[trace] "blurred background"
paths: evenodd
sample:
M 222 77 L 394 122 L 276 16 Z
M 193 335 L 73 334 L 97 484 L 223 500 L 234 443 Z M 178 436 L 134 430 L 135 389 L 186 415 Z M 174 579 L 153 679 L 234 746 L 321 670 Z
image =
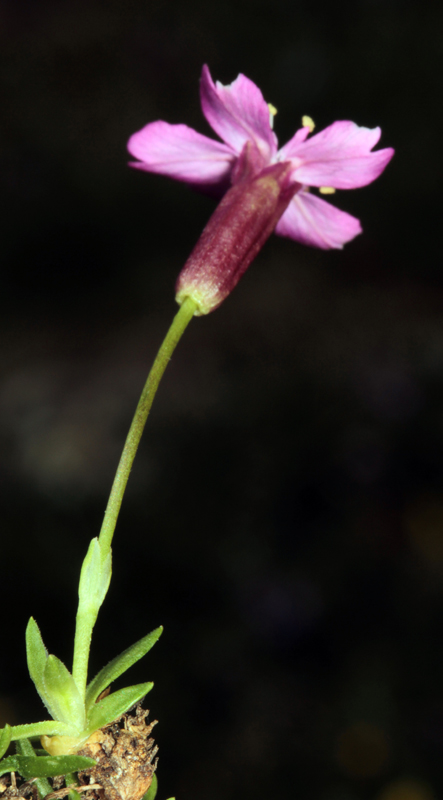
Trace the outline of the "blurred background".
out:
M 114 577 L 92 641 L 91 673 L 161 622 L 166 628 L 159 645 L 130 673 L 131 682 L 156 681 L 146 702 L 158 724 L 160 800 L 259 800 L 263 798 L 318 800 L 433 800 L 443 793 L 443 281 L 441 249 L 443 5 L 415 0 L 211 0 L 2 0 L 0 7 L 1 66 L 0 177 L 2 209 L 0 324 L 0 469 L 2 637 L 0 667 L 0 722 L 33 722 L 45 714 L 25 669 L 24 630 L 30 614 L 37 618 L 47 647 L 70 665 L 79 568 L 90 539 L 98 533 L 118 457 L 146 374 L 174 312 L 174 281 L 214 207 L 214 201 L 174 182 L 127 168 L 126 140 L 136 130 L 156 119 L 185 123 L 211 136 L 199 106 L 198 84 L 202 63 L 209 63 L 213 76 L 227 84 L 244 71 L 278 109 L 275 128 L 282 144 L 309 114 L 321 129 L 338 118 L 383 128 L 382 146 L 394 146 L 397 154 L 381 179 L 365 189 L 337 193 L 332 202 L 362 219 L 364 234 L 340 252 L 319 252 L 273 236 L 229 299 L 213 315 L 193 321 L 174 357 L 157 398 L 131 479 L 114 546 Z

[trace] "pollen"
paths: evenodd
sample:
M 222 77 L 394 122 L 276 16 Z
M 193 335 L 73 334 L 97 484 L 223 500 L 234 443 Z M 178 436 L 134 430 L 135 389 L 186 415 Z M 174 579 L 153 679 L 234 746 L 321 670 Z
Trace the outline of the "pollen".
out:
M 277 113 L 278 113 L 276 108 L 275 107 L 275 106 L 270 103 L 267 103 L 270 114 L 270 127 L 273 128 L 274 118 Z
M 304 127 L 308 127 L 310 131 L 310 133 L 312 133 L 315 127 L 315 123 L 314 122 L 310 116 L 304 115 L 302 118 L 302 126 Z
M 334 187 L 326 186 L 323 186 L 319 187 L 319 191 L 321 194 L 328 195 L 333 194 L 337 191 L 336 190 Z

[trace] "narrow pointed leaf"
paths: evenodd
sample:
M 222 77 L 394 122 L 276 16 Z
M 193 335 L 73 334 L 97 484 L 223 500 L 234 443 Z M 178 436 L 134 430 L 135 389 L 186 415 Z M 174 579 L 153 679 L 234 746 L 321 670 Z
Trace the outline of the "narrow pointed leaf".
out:
M 11 741 L 12 730 L 10 725 L 6 724 L 4 728 L 0 732 L 0 759 L 5 754 L 8 748 Z
M 35 751 L 33 746 L 28 738 L 24 738 L 16 742 L 16 748 L 18 756 L 35 757 Z M 39 798 L 44 798 L 51 792 L 52 788 L 48 781 L 45 777 L 35 778 L 35 786 L 36 784 Z
M 45 690 L 52 708 L 54 709 L 56 718 L 68 723 L 79 730 L 83 730 L 85 723 L 85 714 L 84 705 L 73 677 L 64 664 L 55 655 L 49 655 L 47 659 L 44 671 L 44 680 Z
M 87 688 L 86 697 L 86 709 L 88 713 L 102 691 L 147 653 L 153 646 L 159 638 L 164 628 L 160 626 L 146 636 L 124 651 L 110 662 L 96 675 Z
M 92 707 L 88 716 L 87 725 L 87 731 L 89 735 L 98 729 L 114 721 L 140 701 L 154 687 L 152 682 L 124 688 L 109 695 Z
M 60 721 L 54 720 L 48 720 L 40 722 L 15 726 L 12 727 L 11 736 L 11 741 L 18 741 L 30 737 L 35 737 L 43 735 L 53 736 L 54 735 L 75 735 L 76 731 L 72 727 L 72 726 Z
M 53 777 L 80 770 L 85 770 L 93 767 L 97 763 L 92 759 L 73 755 L 59 756 L 58 757 L 48 756 L 43 757 L 18 755 L 14 757 L 18 760 L 18 770 L 25 780 L 29 780 L 33 778 Z
M 18 762 L 18 756 L 10 756 L 0 761 L 0 776 L 10 772 L 14 772 L 19 771 Z
M 48 657 L 48 653 L 44 645 L 39 628 L 35 620 L 31 617 L 27 626 L 26 633 L 26 647 L 28 670 L 39 695 L 50 714 L 54 716 L 45 688 L 44 681 L 44 671 Z
M 155 800 L 156 794 L 157 794 L 158 784 L 157 777 L 155 773 L 154 773 L 152 777 L 152 782 L 150 787 L 143 797 L 143 799 L 141 800 Z

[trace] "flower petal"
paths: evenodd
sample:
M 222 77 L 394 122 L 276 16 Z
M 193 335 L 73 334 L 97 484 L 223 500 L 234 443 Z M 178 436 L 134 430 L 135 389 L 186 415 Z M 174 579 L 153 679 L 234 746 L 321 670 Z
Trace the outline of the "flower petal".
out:
M 308 136 L 311 131 L 308 126 L 304 126 L 296 131 L 294 135 L 278 152 L 278 157 L 280 161 L 288 160 L 294 155 L 298 155 L 298 148 L 299 144 L 304 142 Z
M 347 213 L 338 209 L 314 194 L 302 190 L 296 194 L 275 228 L 275 233 L 293 239 L 306 245 L 314 246 L 323 249 L 342 249 L 343 245 L 362 232 L 359 220 Z
M 392 147 L 374 152 L 370 152 L 380 138 L 381 133 L 380 128 L 370 129 L 358 126 L 350 121 L 337 121 L 327 128 L 303 142 L 296 141 L 296 135 L 280 152 L 284 158 L 292 158 L 294 166 L 293 178 L 301 183 L 312 186 L 331 186 L 335 188 L 346 189 L 361 187 L 375 180 L 382 172 L 394 154 Z
M 248 139 L 254 141 L 263 157 L 263 168 L 269 164 L 277 149 L 277 139 L 270 126 L 270 111 L 259 88 L 243 74 L 239 74 L 236 80 L 229 85 L 225 86 L 218 82 L 214 85 L 208 67 L 204 64 L 200 85 L 201 103 L 203 112 L 207 120 L 215 132 L 239 155 Z
M 182 124 L 172 125 L 163 121 L 157 121 L 149 124 L 130 137 L 128 144 L 129 153 L 141 161 L 130 164 L 132 166 L 147 171 L 161 174 L 199 186 L 212 185 L 225 180 L 229 174 L 236 157 L 231 147 L 211 139 Z

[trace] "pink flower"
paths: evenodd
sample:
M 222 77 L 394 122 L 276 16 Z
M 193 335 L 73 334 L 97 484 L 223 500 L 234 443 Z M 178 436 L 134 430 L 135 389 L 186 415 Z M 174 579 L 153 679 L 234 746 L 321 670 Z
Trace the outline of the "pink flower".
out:
M 319 133 L 309 137 L 313 126 L 309 119 L 280 150 L 272 125 L 275 110 L 267 105 L 258 87 L 241 73 L 231 85 L 214 84 L 206 64 L 203 68 L 200 88 L 202 110 L 208 122 L 223 142 L 211 139 L 184 125 L 171 125 L 163 121 L 150 123 L 130 138 L 128 148 L 131 154 L 140 160 L 130 165 L 143 170 L 163 174 L 202 189 L 227 193 L 209 223 L 179 278 L 178 285 L 179 302 L 192 291 L 198 295 L 202 314 L 216 307 L 232 289 L 273 229 L 276 233 L 322 249 L 340 248 L 362 231 L 359 220 L 310 192 L 309 186 L 331 193 L 336 189 L 351 189 L 369 184 L 379 176 L 393 156 L 392 147 L 372 152 L 380 137 L 380 128 L 369 129 L 348 121 L 337 121 Z M 271 209 L 262 192 L 271 190 L 276 200 Z M 255 193 L 255 218 L 248 198 L 252 186 Z M 220 225 L 225 229 L 220 245 Z M 258 202 L 260 186 L 263 202 Z M 199 294 L 202 280 L 206 286 Z M 234 240 L 228 239 L 235 228 Z M 249 210 L 241 216 L 246 204 Z M 210 284 L 212 295 L 208 294 Z
M 256 171 L 278 162 L 288 162 L 292 165 L 291 179 L 302 185 L 276 227 L 276 233 L 323 249 L 340 248 L 361 232 L 360 221 L 307 191 L 308 186 L 350 189 L 365 186 L 377 178 L 395 153 L 392 148 L 371 152 L 381 136 L 380 128 L 369 129 L 348 121 L 337 121 L 319 133 L 308 138 L 311 129 L 307 126 L 299 129 L 290 141 L 279 150 L 276 136 L 271 127 L 272 114 L 258 87 L 242 73 L 231 85 L 214 84 L 206 64 L 201 73 L 201 105 L 206 119 L 225 144 L 211 139 L 184 125 L 172 125 L 162 121 L 150 123 L 130 138 L 128 148 L 131 154 L 141 160 L 131 165 L 140 169 L 165 175 L 204 188 L 219 184 L 226 187 L 246 143 L 251 141 L 256 149 Z

